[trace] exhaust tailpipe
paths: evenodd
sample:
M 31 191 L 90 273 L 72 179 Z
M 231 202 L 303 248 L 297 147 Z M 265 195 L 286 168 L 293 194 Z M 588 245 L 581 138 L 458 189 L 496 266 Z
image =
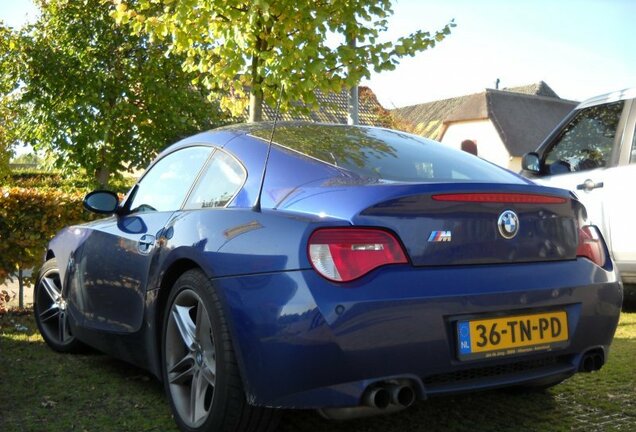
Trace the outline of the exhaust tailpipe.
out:
M 596 350 L 585 353 L 581 359 L 579 366 L 579 372 L 591 372 L 596 371 L 601 369 L 604 364 L 604 355 L 601 351 Z
M 324 408 L 317 410 L 324 418 L 334 420 L 346 420 L 356 418 L 366 417 L 397 412 L 405 409 L 413 404 L 416 398 L 415 388 L 405 380 L 389 382 L 380 382 L 373 384 L 363 393 L 361 406 Z
M 375 387 L 364 393 L 363 400 L 364 404 L 372 408 L 385 409 L 388 407 L 391 401 L 391 397 L 389 393 L 385 388 L 381 387 Z
M 602 367 L 604 363 L 604 359 L 602 354 L 595 354 L 594 357 L 594 364 L 595 370 L 600 370 Z
M 391 385 L 386 388 L 390 396 L 391 403 L 405 408 L 409 407 L 414 403 L 416 398 L 414 389 L 408 385 Z
M 591 355 L 585 355 L 582 360 L 581 363 L 581 367 L 582 371 L 587 372 L 592 372 L 594 369 L 594 364 L 593 355 L 589 354 Z

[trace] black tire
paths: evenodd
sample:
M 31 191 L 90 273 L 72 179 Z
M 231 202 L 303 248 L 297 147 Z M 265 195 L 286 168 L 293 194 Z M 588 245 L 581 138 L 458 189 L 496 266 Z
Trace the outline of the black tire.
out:
M 66 311 L 66 302 L 64 298 L 56 259 L 52 258 L 45 263 L 40 270 L 34 287 L 33 300 L 33 307 L 35 320 L 41 335 L 49 347 L 55 351 L 64 353 L 81 352 L 85 346 L 75 338 L 71 332 Z
M 172 288 L 164 310 L 162 330 L 162 371 L 164 386 L 175 420 L 181 431 L 194 432 L 212 431 L 217 432 L 255 432 L 275 430 L 280 418 L 279 411 L 250 405 L 247 401 L 226 320 L 218 295 L 211 281 L 199 270 L 189 270 L 177 280 Z M 199 389 L 201 397 L 197 399 L 194 389 Z

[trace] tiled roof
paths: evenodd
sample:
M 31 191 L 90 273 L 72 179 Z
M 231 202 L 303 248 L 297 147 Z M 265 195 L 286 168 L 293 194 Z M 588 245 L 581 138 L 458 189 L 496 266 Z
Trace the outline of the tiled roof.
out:
M 559 98 L 555 91 L 543 81 L 538 81 L 540 82 L 522 86 L 505 88 L 502 90 L 506 91 L 531 95 L 544 96 L 554 98 Z
M 278 118 L 280 121 L 292 121 L 296 120 L 326 123 L 347 124 L 348 114 L 349 92 L 345 90 L 339 93 L 332 93 L 326 94 L 317 90 L 315 94 L 320 108 L 307 114 L 297 113 L 281 113 Z M 358 89 L 359 97 L 359 124 L 371 126 L 387 126 L 388 112 L 381 106 L 373 92 L 367 87 L 361 85 Z M 273 121 L 275 116 L 275 108 L 264 104 L 263 109 L 263 119 L 267 121 Z
M 467 97 L 462 105 L 449 115 L 444 121 L 445 125 L 455 122 L 482 119 L 490 119 L 511 156 L 520 156 L 530 151 L 534 151 L 551 130 L 576 106 L 576 102 L 550 97 L 531 95 L 491 89 L 487 89 L 485 92 Z
M 535 149 L 541 141 L 567 113 L 576 106 L 577 102 L 561 99 L 544 81 L 534 84 L 501 90 L 487 89 L 483 92 L 390 110 L 391 114 L 401 129 L 433 139 L 441 140 L 448 124 L 459 121 L 491 119 L 509 152 L 512 156 L 518 156 Z
M 440 140 L 444 119 L 463 103 L 468 96 L 457 97 L 394 109 L 390 111 L 400 129 L 432 139 Z

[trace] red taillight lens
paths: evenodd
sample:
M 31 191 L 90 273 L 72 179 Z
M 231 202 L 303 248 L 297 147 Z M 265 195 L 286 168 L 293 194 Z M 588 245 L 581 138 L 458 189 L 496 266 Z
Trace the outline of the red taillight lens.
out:
M 395 236 L 388 232 L 381 230 L 369 228 L 325 228 L 316 230 L 309 239 L 308 250 L 309 259 L 316 271 L 324 277 L 332 281 L 347 282 L 358 278 L 378 267 L 389 264 L 408 263 L 401 246 Z
M 588 225 L 579 228 L 579 241 L 577 249 L 577 256 L 583 257 L 587 258 L 598 265 L 602 267 L 604 266 L 606 257 L 600 234 L 595 226 Z

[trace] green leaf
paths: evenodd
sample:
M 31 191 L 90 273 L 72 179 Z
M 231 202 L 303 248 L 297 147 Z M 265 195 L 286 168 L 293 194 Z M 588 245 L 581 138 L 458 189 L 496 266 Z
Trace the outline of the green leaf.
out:
M 10 81 L 20 85 L 11 104 L 12 113 L 11 136 L 53 155 L 55 163 L 67 171 L 82 169 L 91 177 L 102 171 L 108 178 L 123 168 L 133 170 L 143 167 L 154 155 L 168 144 L 195 132 L 227 122 L 227 117 L 221 114 L 218 101 L 207 99 L 207 91 L 200 83 L 199 74 L 183 69 L 189 56 L 173 48 L 172 32 L 176 34 L 185 50 L 197 42 L 191 32 L 180 32 L 179 21 L 159 19 L 146 11 L 162 14 L 188 6 L 192 9 L 191 1 L 176 2 L 166 10 L 149 1 L 129 0 L 115 6 L 103 0 L 49 0 L 37 3 L 41 9 L 37 22 L 23 30 L 16 38 L 15 68 L 4 68 L 4 61 L 7 50 L 0 49 L 0 85 Z M 0 168 L 2 160 L 2 123 L 0 123 Z M 6 33 L 0 25 L 0 43 Z M 4 116 L 2 99 L 0 103 L 0 115 Z M 117 19 L 128 24 L 119 26 Z
M 165 40 L 168 54 L 183 53 L 186 57 L 183 63 L 186 70 L 198 73 L 211 98 L 218 98 L 220 107 L 236 115 L 245 115 L 241 112 L 247 101 L 246 87 L 258 91 L 262 82 L 274 84 L 262 87 L 264 103 L 275 105 L 278 94 L 276 90 L 279 82 L 288 82 L 282 101 L 284 107 L 299 107 L 298 102 L 309 104 L 313 99 L 314 87 L 338 91 L 346 86 L 355 85 L 361 76 L 369 76 L 370 71 L 392 70 L 399 60 L 430 48 L 438 36 L 432 37 L 428 32 L 417 32 L 393 42 L 377 42 L 388 29 L 388 19 L 393 13 L 390 0 L 358 0 L 354 2 L 317 2 L 313 0 L 254 0 L 250 2 L 238 2 L 223 0 L 163 2 L 167 7 L 159 8 L 147 1 L 127 1 L 129 10 L 146 17 L 147 24 L 143 30 L 151 40 Z M 330 32 L 336 32 L 342 41 L 339 46 L 331 47 L 333 36 Z M 357 39 L 358 47 L 352 49 L 346 42 L 348 37 Z M 201 59 L 213 59 L 209 67 L 200 67 Z M 446 36 L 453 22 L 437 34 Z M 139 26 L 128 25 L 132 33 L 139 32 Z M 309 76 L 313 85 L 304 84 Z

